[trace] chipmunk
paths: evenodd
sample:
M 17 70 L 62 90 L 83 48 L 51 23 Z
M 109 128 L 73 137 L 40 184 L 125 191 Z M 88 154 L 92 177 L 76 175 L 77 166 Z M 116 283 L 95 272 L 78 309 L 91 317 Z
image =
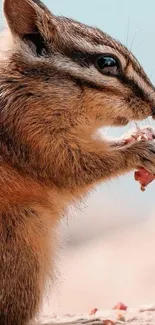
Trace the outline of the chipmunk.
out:
M 54 16 L 43 3 L 38 0 L 4 0 L 4 12 L 8 26 L 7 31 L 1 34 L 0 67 L 0 241 L 1 245 L 0 258 L 0 325 L 29 325 L 38 312 L 47 278 L 53 266 L 55 239 L 54 230 L 64 212 L 71 203 L 87 193 L 95 184 L 134 170 L 140 166 L 145 167 L 149 171 L 155 173 L 155 145 L 150 141 L 141 141 L 132 143 L 123 147 L 115 146 L 96 137 L 96 131 L 101 127 L 109 125 L 125 125 L 132 120 L 141 120 L 151 116 L 155 117 L 155 89 L 135 57 L 121 44 L 97 28 L 93 28 L 67 18 Z M 53 238 L 52 248 L 49 241 Z

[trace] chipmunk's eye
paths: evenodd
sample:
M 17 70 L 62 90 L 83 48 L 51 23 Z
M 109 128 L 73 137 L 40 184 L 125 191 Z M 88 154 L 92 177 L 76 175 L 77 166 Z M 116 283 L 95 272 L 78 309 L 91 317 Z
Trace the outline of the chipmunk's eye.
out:
M 98 57 L 96 61 L 96 66 L 100 72 L 104 73 L 102 74 L 110 75 L 112 76 L 113 75 L 115 76 L 119 74 L 120 70 L 120 65 L 116 58 L 109 56 L 102 55 Z

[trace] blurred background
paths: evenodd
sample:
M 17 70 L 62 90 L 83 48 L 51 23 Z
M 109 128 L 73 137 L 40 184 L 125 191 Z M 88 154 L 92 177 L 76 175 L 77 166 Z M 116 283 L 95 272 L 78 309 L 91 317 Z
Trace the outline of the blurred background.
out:
M 62 222 L 58 230 L 61 236 L 60 246 L 57 253 L 55 276 L 55 284 L 45 298 L 43 309 L 44 314 L 83 312 L 88 311 L 95 307 L 100 308 L 110 308 L 120 300 L 132 307 L 143 304 L 155 302 L 155 182 L 149 185 L 146 192 L 142 193 L 138 184 L 134 181 L 133 174 L 131 174 L 100 186 L 94 189 L 90 195 L 77 206 L 70 209 L 70 213 Z M 134 53 L 151 79 L 155 84 L 155 0 L 116 0 L 107 1 L 103 0 L 80 0 L 76 1 L 68 0 L 43 0 L 55 15 L 62 15 L 73 18 L 84 23 L 98 27 L 123 43 Z M 122 128 L 108 128 L 102 132 L 107 136 L 120 136 L 135 125 Z M 140 125 L 153 125 L 152 120 L 147 120 Z M 4 24 L 1 11 L 1 26 Z

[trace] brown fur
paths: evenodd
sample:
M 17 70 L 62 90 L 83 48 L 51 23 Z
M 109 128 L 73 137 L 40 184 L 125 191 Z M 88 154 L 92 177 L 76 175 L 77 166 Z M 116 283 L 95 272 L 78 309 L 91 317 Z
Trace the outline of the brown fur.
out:
M 42 298 L 46 278 L 52 265 L 50 258 L 55 253 L 50 251 L 50 240 L 51 232 L 69 204 L 74 200 L 83 195 L 97 183 L 128 172 L 136 168 L 140 165 L 155 173 L 155 148 L 152 143 L 140 142 L 121 148 L 102 141 L 95 136 L 96 130 L 102 126 L 111 125 L 124 125 L 130 121 L 143 119 L 152 114 L 155 106 L 155 93 L 154 88 L 136 59 L 125 47 L 97 29 L 89 27 L 66 18 L 56 17 L 38 0 L 4 0 L 4 11 L 11 32 L 1 36 L 0 71 L 0 238 L 1 245 L 0 264 L 0 325 L 27 325 L 33 319 L 37 312 Z M 93 61 L 95 56 L 102 53 L 110 53 L 116 56 L 121 61 L 122 71 L 120 78 L 106 76 L 98 71 Z

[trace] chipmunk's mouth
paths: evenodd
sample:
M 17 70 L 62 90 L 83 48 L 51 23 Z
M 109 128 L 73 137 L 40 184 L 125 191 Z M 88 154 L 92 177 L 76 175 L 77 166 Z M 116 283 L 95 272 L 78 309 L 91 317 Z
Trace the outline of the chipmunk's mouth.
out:
M 129 122 L 129 120 L 127 118 L 123 117 L 117 117 L 114 121 L 114 125 L 117 126 L 126 126 Z
M 154 120 L 155 118 L 155 107 L 152 107 L 152 113 L 151 111 L 152 114 L 151 115 Z

